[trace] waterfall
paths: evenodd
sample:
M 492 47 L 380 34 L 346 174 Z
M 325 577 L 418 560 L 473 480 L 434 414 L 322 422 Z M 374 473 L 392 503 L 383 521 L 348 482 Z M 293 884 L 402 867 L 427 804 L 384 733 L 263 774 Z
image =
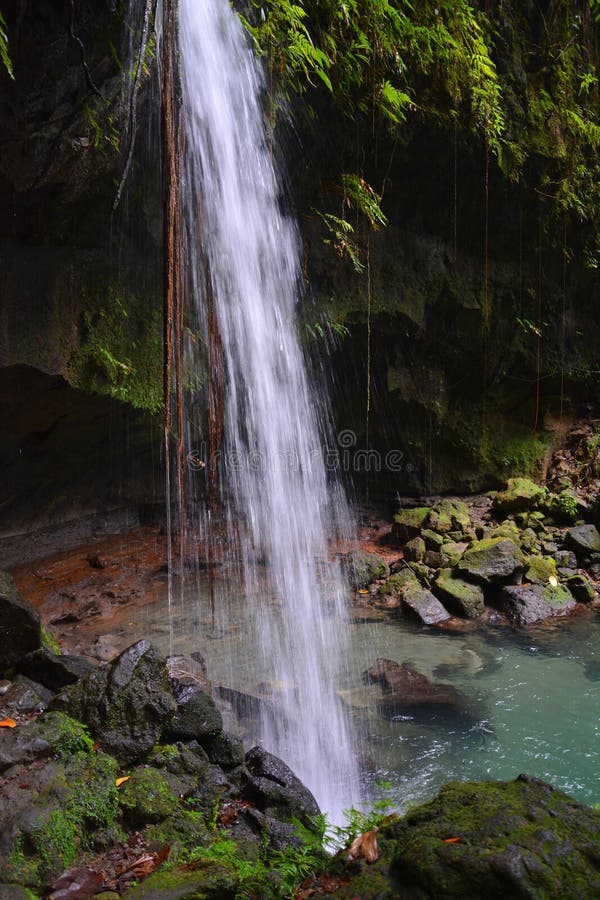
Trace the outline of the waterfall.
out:
M 343 627 L 345 587 L 338 563 L 328 558 L 327 539 L 334 531 L 334 520 L 347 515 L 340 492 L 331 491 L 323 456 L 323 416 L 321 404 L 310 386 L 296 322 L 296 306 L 300 290 L 299 241 L 295 224 L 280 211 L 280 193 L 261 110 L 264 81 L 243 29 L 228 0 L 181 0 L 179 30 L 181 57 L 185 157 L 182 180 L 186 295 L 197 305 L 192 320 L 203 324 L 206 354 L 206 307 L 213 304 L 223 371 L 223 453 L 220 466 L 226 474 L 225 504 L 231 554 L 239 561 L 239 587 L 252 605 L 253 635 L 248 635 L 248 654 L 262 654 L 262 666 L 281 689 L 277 714 L 263 713 L 260 729 L 264 747 L 283 758 L 307 785 L 330 818 L 339 821 L 341 810 L 358 801 L 356 765 L 348 725 L 336 688 L 344 662 Z M 188 339 L 186 356 L 193 361 L 195 342 Z M 209 531 L 213 521 L 208 513 L 205 518 Z M 193 447 L 195 434 L 185 437 Z

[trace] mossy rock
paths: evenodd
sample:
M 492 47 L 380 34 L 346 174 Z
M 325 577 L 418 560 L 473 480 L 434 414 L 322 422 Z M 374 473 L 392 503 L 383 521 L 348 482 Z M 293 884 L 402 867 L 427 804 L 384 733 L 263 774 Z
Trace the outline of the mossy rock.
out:
M 21 660 L 26 654 L 39 649 L 42 645 L 42 630 L 39 616 L 35 608 L 17 592 L 13 579 L 8 573 L 0 570 L 0 673 L 7 672 Z
M 441 551 L 446 538 L 439 534 L 434 530 L 427 528 L 422 531 L 421 536 L 425 543 L 426 549 L 434 551 Z
M 568 577 L 565 582 L 565 585 L 579 603 L 587 603 L 593 601 L 596 596 L 596 592 L 590 580 L 584 574 L 580 573 Z
M 123 812 L 124 819 L 134 828 L 138 828 L 150 823 L 156 823 L 162 821 L 176 812 L 180 804 L 179 795 L 192 788 L 194 782 L 189 779 L 184 783 L 180 778 L 174 787 L 171 782 L 178 777 L 171 775 L 169 779 L 165 773 L 155 768 L 144 766 L 135 769 L 131 774 L 128 781 L 119 787 L 119 804 Z
M 468 507 L 463 501 L 445 498 L 435 504 L 428 517 L 427 522 L 428 528 L 441 534 L 455 533 L 455 537 L 459 538 L 470 526 L 470 519 Z
M 458 566 L 458 571 L 467 577 L 488 584 L 510 580 L 523 570 L 525 561 L 522 553 L 518 546 L 511 539 L 499 537 L 483 539 L 477 542 L 463 554 Z
M 400 598 L 408 587 L 419 587 L 418 580 L 410 568 L 404 567 L 401 571 L 389 577 L 378 587 L 377 596 L 382 599 L 396 598 Z
M 575 607 L 576 601 L 568 589 L 563 585 L 549 585 L 531 584 L 529 585 L 521 585 L 505 586 L 502 590 L 502 602 L 509 616 L 517 625 L 528 625 L 552 617 L 565 615 Z
M 534 555 L 527 558 L 524 579 L 527 582 L 542 584 L 547 584 L 551 577 L 556 577 L 557 572 L 557 568 L 555 559 L 551 557 L 543 557 L 538 555 Z
M 467 544 L 463 542 L 456 542 L 452 541 L 443 544 L 441 551 L 442 556 L 446 562 L 448 564 L 453 567 L 456 566 L 467 548 Z
M 355 590 L 365 589 L 376 580 L 387 578 L 390 573 L 389 567 L 386 561 L 379 556 L 356 549 L 347 554 L 343 558 L 343 564 L 348 576 L 351 585 Z
M 419 507 L 421 508 L 403 509 L 393 517 L 392 535 L 398 539 L 401 543 L 405 543 L 413 538 L 418 536 L 426 525 L 429 516 L 432 511 L 430 507 Z
M 437 574 L 433 587 L 434 592 L 448 610 L 453 613 L 470 618 L 476 618 L 484 612 L 484 594 L 482 588 L 478 585 L 467 582 L 460 578 L 450 569 L 441 569 Z
M 406 543 L 404 550 L 404 557 L 407 561 L 418 562 L 422 562 L 426 552 L 425 541 L 420 537 L 416 537 Z
M 224 865 L 208 861 L 193 862 L 179 868 L 159 870 L 145 879 L 142 883 L 131 888 L 122 895 L 123 900 L 185 900 L 235 900 L 238 880 L 235 873 Z
M 493 501 L 493 510 L 496 515 L 501 516 L 533 509 L 545 500 L 546 490 L 527 478 L 518 477 L 509 479 L 505 490 L 497 493 Z

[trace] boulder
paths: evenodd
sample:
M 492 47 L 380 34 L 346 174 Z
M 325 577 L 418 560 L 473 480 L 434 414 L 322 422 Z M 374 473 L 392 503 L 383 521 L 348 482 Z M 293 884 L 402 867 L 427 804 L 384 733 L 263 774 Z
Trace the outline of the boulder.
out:
M 402 596 L 402 604 L 406 607 L 425 624 L 435 624 L 449 619 L 450 615 L 437 598 L 428 590 L 420 586 L 414 587 L 411 586 L 405 590 Z
M 142 760 L 170 724 L 177 708 L 171 690 L 166 662 L 148 641 L 141 640 L 128 648 L 109 664 L 94 669 L 72 686 L 53 698 L 53 707 L 63 709 L 75 718 L 89 726 L 92 733 L 106 751 L 114 755 L 123 765 Z
M 425 543 L 426 549 L 440 552 L 445 541 L 445 537 L 430 529 L 424 529 L 421 534 L 421 536 Z
M 408 561 L 419 562 L 423 560 L 426 550 L 425 541 L 420 537 L 416 537 L 407 542 L 404 548 L 404 558 Z
M 565 542 L 566 547 L 574 552 L 578 560 L 585 561 L 594 553 L 600 553 L 600 534 L 594 524 L 584 524 L 568 529 Z
M 596 592 L 590 580 L 583 574 L 573 574 L 565 580 L 565 585 L 578 602 L 583 603 L 587 603 L 593 601 L 596 596 Z
M 44 646 L 25 656 L 19 663 L 18 668 L 21 673 L 44 686 L 53 692 L 74 683 L 92 669 L 92 665 L 84 658 L 76 655 L 59 655 L 52 652 L 48 647 Z
M 440 534 L 447 534 L 451 532 L 456 532 L 455 538 L 459 538 L 470 526 L 470 519 L 468 507 L 463 501 L 445 498 L 435 504 L 428 517 L 427 522 L 428 528 Z
M 343 564 L 348 576 L 350 583 L 353 588 L 358 590 L 367 588 L 370 584 L 377 580 L 387 578 L 390 573 L 389 567 L 386 561 L 379 556 L 356 549 L 350 552 L 343 557 Z
M 27 654 L 38 649 L 42 646 L 42 635 L 40 619 L 38 614 L 34 607 L 18 593 L 11 576 L 5 572 L 0 572 L 0 673 L 5 673 L 12 668 Z
M 208 755 L 210 761 L 226 771 L 236 768 L 244 763 L 245 753 L 242 740 L 223 731 L 215 733 L 209 734 L 199 740 L 199 742 Z
M 463 555 L 458 564 L 458 572 L 474 580 L 489 584 L 513 579 L 523 571 L 525 561 L 522 553 L 518 546 L 509 538 L 488 538 L 475 542 Z
M 545 490 L 527 478 L 517 477 L 508 480 L 506 489 L 497 493 L 493 500 L 493 510 L 496 515 L 503 516 L 513 513 L 531 509 L 538 505 L 545 497 Z
M 405 509 L 401 510 L 394 516 L 392 530 L 392 535 L 398 539 L 401 543 L 405 543 L 413 538 L 418 536 L 426 525 L 431 509 L 428 507 L 419 507 L 421 508 Z
M 352 883 L 348 895 L 373 900 L 377 896 L 435 897 L 458 900 L 467 897 L 477 900 L 506 897 L 533 898 L 567 897 L 584 898 L 600 896 L 600 814 L 535 778 L 521 775 L 515 781 L 491 783 L 448 783 L 433 800 L 413 810 L 377 834 L 382 859 L 369 869 L 369 880 L 375 886 L 382 872 L 389 887 L 387 893 L 378 885 L 379 894 Z
M 292 771 L 281 759 L 269 753 L 260 746 L 255 746 L 245 755 L 247 774 L 243 791 L 243 796 L 266 814 L 283 821 L 291 821 L 296 817 L 308 828 L 314 827 L 315 820 L 320 814 L 319 808 L 313 796 Z
M 540 621 L 553 616 L 563 616 L 575 607 L 576 601 L 567 588 L 561 585 L 556 586 L 532 584 L 530 585 L 506 586 L 502 589 L 501 601 L 509 616 L 516 624 L 525 625 Z
M 450 612 L 470 618 L 476 618 L 484 612 L 484 596 L 482 588 L 478 585 L 467 582 L 455 575 L 452 569 L 445 568 L 438 571 L 432 590 Z
M 173 692 L 177 707 L 175 714 L 167 729 L 167 736 L 174 739 L 188 740 L 197 739 L 201 744 L 203 739 L 222 730 L 223 726 L 223 719 L 211 696 L 195 684 L 189 684 L 175 680 Z
M 378 659 L 372 667 L 363 674 L 363 679 L 368 683 L 379 683 L 384 691 L 384 697 L 376 703 L 380 714 L 387 718 L 393 718 L 408 714 L 413 714 L 417 711 L 464 714 L 467 709 L 466 697 L 449 684 L 432 682 L 425 676 L 412 668 L 406 663 L 400 664 L 390 659 Z
M 527 558 L 524 576 L 524 581 L 539 584 L 547 584 L 551 577 L 556 577 L 557 571 L 556 563 L 553 557 L 545 557 L 534 555 Z

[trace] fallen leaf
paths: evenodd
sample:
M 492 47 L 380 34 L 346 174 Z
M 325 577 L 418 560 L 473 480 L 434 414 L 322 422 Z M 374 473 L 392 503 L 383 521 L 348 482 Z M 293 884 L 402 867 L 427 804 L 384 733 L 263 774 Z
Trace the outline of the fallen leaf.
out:
M 556 587 L 558 584 L 558 580 L 555 575 L 551 575 L 549 578 L 549 583 L 552 587 Z
M 369 863 L 375 862 L 378 858 L 378 851 L 376 835 L 376 830 L 372 830 L 364 833 L 356 838 L 352 843 L 349 849 L 347 860 L 351 861 L 363 858 Z
M 451 837 L 449 838 L 443 839 L 443 843 L 449 843 L 447 844 L 454 843 L 458 843 L 462 841 L 462 837 Z
M 100 747 L 100 742 L 95 742 L 97 743 L 94 743 L 91 749 L 93 753 L 94 752 L 97 751 Z
M 364 595 L 368 594 L 370 592 L 366 589 L 359 589 L 358 592 L 359 594 Z
M 16 722 L 11 718 L 6 718 L 1 721 L 0 722 L 0 727 L 5 727 L 12 728 L 16 727 Z
M 129 780 L 131 776 L 127 775 L 128 776 L 123 776 L 116 779 L 115 782 L 116 787 L 118 787 Z

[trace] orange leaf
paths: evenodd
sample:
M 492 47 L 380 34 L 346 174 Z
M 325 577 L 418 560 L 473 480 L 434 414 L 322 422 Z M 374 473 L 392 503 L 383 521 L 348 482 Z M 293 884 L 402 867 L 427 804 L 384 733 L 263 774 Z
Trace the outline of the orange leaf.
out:
M 16 727 L 16 722 L 11 718 L 6 718 L 1 721 L 0 722 L 0 727 L 5 727 L 12 728 Z
M 349 849 L 347 860 L 350 861 L 363 858 L 369 863 L 375 862 L 378 858 L 378 851 L 376 834 L 376 830 L 372 830 L 364 833 L 356 838 L 352 843 Z
M 369 594 L 369 591 L 366 589 L 359 589 L 358 592 L 361 595 L 365 595 Z
M 443 840 L 444 843 L 458 843 L 462 841 L 462 837 L 452 837 L 444 839 Z
M 115 782 L 116 787 L 118 787 L 129 780 L 131 776 L 126 775 L 128 776 L 123 776 L 116 779 Z

